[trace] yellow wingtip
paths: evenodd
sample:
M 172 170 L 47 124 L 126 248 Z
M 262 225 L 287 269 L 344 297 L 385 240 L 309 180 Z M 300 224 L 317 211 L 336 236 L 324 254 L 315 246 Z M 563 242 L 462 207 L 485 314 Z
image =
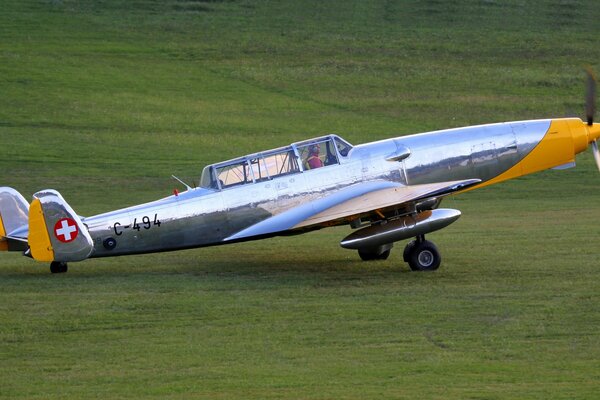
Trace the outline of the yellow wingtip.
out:
M 29 231 L 28 240 L 31 252 L 31 254 L 35 260 L 49 262 L 54 261 L 54 254 L 44 217 L 40 199 L 34 199 L 30 206 L 29 213 Z

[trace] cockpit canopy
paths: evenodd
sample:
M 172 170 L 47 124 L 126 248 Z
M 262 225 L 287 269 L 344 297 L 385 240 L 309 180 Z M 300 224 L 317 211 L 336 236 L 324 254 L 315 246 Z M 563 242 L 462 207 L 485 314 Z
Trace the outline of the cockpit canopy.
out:
M 298 173 L 326 166 L 338 164 L 346 157 L 352 148 L 350 144 L 335 134 L 292 144 L 288 146 L 258 153 L 211 165 L 204 168 L 199 185 L 204 188 L 218 190 L 246 184 L 270 180 L 281 176 Z

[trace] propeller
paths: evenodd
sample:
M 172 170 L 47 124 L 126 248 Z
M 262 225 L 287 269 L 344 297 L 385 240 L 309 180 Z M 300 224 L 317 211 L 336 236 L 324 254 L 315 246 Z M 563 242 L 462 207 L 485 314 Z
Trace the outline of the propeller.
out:
M 600 172 L 600 151 L 598 145 L 597 140 L 593 140 L 595 141 L 592 141 L 592 149 L 596 163 L 598 167 L 598 168 Z
M 596 78 L 590 66 L 586 70 L 587 77 L 585 106 L 586 112 L 587 123 L 589 126 L 593 125 L 593 121 L 595 112 L 596 104 Z
M 591 128 L 593 125 L 594 116 L 596 109 L 596 92 L 597 80 L 590 66 L 586 70 L 587 77 L 586 92 L 585 105 L 587 124 Z M 592 150 L 598 168 L 600 171 L 600 151 L 598 146 L 597 139 L 591 142 Z

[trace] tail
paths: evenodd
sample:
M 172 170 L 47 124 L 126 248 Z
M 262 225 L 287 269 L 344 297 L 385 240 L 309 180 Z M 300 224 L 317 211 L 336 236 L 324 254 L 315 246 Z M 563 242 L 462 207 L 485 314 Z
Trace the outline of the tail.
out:
M 38 261 L 57 262 L 80 261 L 89 257 L 93 251 L 93 241 L 86 227 L 78 216 L 57 191 L 51 190 L 45 190 L 34 194 L 34 199 L 29 208 L 29 229 L 28 240 L 31 256 Z
M 28 249 L 27 241 L 28 223 L 29 205 L 25 199 L 20 193 L 13 189 L 8 187 L 0 187 L 0 251 L 24 251 Z

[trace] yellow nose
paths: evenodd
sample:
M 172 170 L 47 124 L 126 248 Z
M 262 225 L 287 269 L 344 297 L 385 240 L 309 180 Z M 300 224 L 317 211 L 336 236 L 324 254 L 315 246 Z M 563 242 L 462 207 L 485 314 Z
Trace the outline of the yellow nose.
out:
M 588 143 L 590 143 L 593 141 L 600 139 L 600 123 L 595 123 L 592 125 L 586 125 L 588 133 Z
M 588 146 L 593 142 L 600 138 L 600 123 L 595 123 L 591 125 L 587 125 L 584 121 L 576 118 L 569 119 L 555 120 L 553 121 L 567 121 L 568 126 L 574 146 L 574 154 L 577 154 L 587 150 Z

